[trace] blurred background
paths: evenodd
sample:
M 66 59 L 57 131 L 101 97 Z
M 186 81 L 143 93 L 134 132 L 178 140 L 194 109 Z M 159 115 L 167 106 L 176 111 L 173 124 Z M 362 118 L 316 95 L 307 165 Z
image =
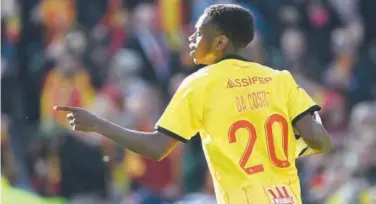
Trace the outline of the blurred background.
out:
M 354 203 L 367 204 L 376 203 L 376 0 L 173 0 L 1 0 L 1 153 L 2 203 L 36 203 L 113 204 L 206 203 L 215 203 L 211 180 L 198 136 L 186 145 L 180 145 L 169 157 L 158 163 L 140 157 L 119 147 L 99 135 L 70 132 L 64 116 L 51 111 L 54 105 L 61 104 L 83 107 L 126 127 L 144 131 L 150 131 L 179 84 L 187 76 L 200 68 L 193 64 L 188 52 L 187 38 L 192 32 L 194 23 L 208 5 L 219 3 L 237 3 L 251 9 L 256 19 L 257 37 L 245 50 L 244 55 L 252 60 L 279 69 L 289 69 L 298 82 L 323 108 L 320 114 L 336 145 L 331 153 L 302 159 L 297 162 L 301 178 L 304 203 L 350 204 Z

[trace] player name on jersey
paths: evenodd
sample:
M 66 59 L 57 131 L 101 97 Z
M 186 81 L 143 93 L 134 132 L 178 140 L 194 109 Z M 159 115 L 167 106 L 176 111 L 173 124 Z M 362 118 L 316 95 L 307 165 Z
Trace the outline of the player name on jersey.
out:
M 251 111 L 262 108 L 267 108 L 268 106 L 268 95 L 271 93 L 264 91 L 258 91 L 254 92 L 251 92 L 246 95 L 236 96 L 235 100 L 236 104 L 237 110 L 239 113 L 244 112 Z

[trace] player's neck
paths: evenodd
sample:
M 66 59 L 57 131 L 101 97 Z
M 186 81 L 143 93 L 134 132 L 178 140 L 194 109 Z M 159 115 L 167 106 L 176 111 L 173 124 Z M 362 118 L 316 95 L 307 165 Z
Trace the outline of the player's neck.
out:
M 240 51 L 234 51 L 230 52 L 224 52 L 224 53 L 220 59 L 219 58 L 218 62 L 226 59 L 236 59 L 244 61 L 249 61 L 249 60 L 243 57 L 242 56 Z

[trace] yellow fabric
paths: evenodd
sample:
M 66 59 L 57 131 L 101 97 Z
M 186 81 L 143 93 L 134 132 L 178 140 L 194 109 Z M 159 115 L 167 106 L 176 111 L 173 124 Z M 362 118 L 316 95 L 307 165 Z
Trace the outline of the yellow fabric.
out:
M 300 158 L 317 154 L 321 153 L 320 152 L 320 151 L 313 149 L 309 147 L 308 146 L 301 137 L 300 138 L 296 140 L 296 158 Z M 303 154 L 300 154 L 301 153 Z
M 160 7 L 160 11 L 162 26 L 163 31 L 167 34 L 167 39 L 169 43 L 170 48 L 173 49 L 180 47 L 181 47 L 182 43 L 179 33 L 181 28 L 181 0 L 161 0 L 159 1 Z
M 300 114 L 316 104 L 312 99 L 307 93 L 307 92 L 297 85 L 291 74 L 287 71 L 286 71 L 281 72 L 285 75 L 285 84 L 284 95 L 287 96 L 287 105 L 289 117 L 292 122 L 299 114 Z
M 350 204 L 350 202 L 348 201 L 346 201 L 346 199 L 340 196 L 342 195 L 338 192 L 333 193 L 335 194 L 330 195 L 328 199 L 326 200 L 325 204 Z
M 277 71 L 255 63 L 231 59 L 227 59 L 200 70 L 184 80 L 156 125 L 157 130 L 183 140 L 190 140 L 198 131 L 201 135 L 204 149 L 214 183 L 218 203 L 246 203 L 247 198 L 252 199 L 252 203 L 268 203 L 271 198 L 268 188 L 276 192 L 275 187 L 286 189 L 287 193 L 278 194 L 277 199 L 293 199 L 297 203 L 301 203 L 299 181 L 295 164 L 296 145 L 295 138 L 291 122 L 295 117 L 304 112 L 315 104 L 305 91 L 297 87 L 290 73 L 286 71 Z
M 125 156 L 124 157 L 124 164 L 126 171 L 125 173 L 128 175 L 132 177 L 140 177 L 145 173 L 146 169 L 146 168 L 140 156 L 130 151 L 127 151 Z
M 1 203 L 4 204 L 35 204 L 59 204 L 68 203 L 62 198 L 56 197 L 48 198 L 44 198 L 32 193 L 19 189 L 12 187 L 4 176 L 1 176 Z
M 161 9 L 162 23 L 164 30 L 164 31 L 169 32 L 177 30 L 180 26 L 181 19 L 180 16 L 180 12 L 181 0 L 161 0 L 160 3 Z
M 346 204 L 353 203 L 342 197 L 340 192 L 335 192 L 335 193 L 331 195 L 325 203 L 326 204 Z M 370 190 L 371 189 L 367 189 L 361 192 L 360 191 L 358 202 L 356 203 L 361 204 L 372 204 L 374 203 L 372 199 L 372 194 Z
M 157 123 L 157 126 L 160 126 L 168 130 L 171 130 L 175 133 L 188 140 L 195 135 L 202 124 L 201 123 L 203 115 L 202 109 L 203 101 L 202 99 L 203 95 L 203 91 L 197 91 L 204 81 L 200 75 L 196 74 L 197 75 L 192 75 L 184 80 L 176 92 L 169 104 L 164 113 Z
M 365 190 L 362 192 L 361 192 L 359 200 L 359 204 L 372 204 L 374 199 L 375 197 L 376 199 L 376 196 L 372 194 L 371 189 L 367 189 Z

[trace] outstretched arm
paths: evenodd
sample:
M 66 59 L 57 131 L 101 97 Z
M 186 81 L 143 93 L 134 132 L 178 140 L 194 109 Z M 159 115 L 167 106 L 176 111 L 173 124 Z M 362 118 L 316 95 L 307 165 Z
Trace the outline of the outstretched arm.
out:
M 136 153 L 154 160 L 158 161 L 162 159 L 170 153 L 177 144 L 178 140 L 172 138 L 157 131 L 151 132 L 144 132 L 132 130 L 122 127 L 109 121 L 105 119 L 95 115 L 84 109 L 76 107 L 62 106 L 57 106 L 53 108 L 58 111 L 62 111 L 71 112 L 67 116 L 73 129 L 79 131 L 92 132 L 96 132 L 105 136 L 112 140 L 124 148 L 126 148 Z
M 151 132 L 144 132 L 132 130 L 122 127 L 107 120 L 102 119 L 97 132 L 105 136 L 114 141 L 124 148 L 128 149 L 136 153 L 157 161 L 161 160 L 171 152 L 173 148 L 177 145 L 178 141 L 157 131 Z
M 164 112 L 156 124 L 158 131 L 152 132 L 143 132 L 131 130 L 120 126 L 100 117 L 95 115 L 84 109 L 76 107 L 62 106 L 57 106 L 53 108 L 56 110 L 69 112 L 68 117 L 70 124 L 74 130 L 89 132 L 96 132 L 105 136 L 114 141 L 123 147 L 146 157 L 156 160 L 160 160 L 170 153 L 179 141 L 186 142 L 197 134 L 201 126 L 203 105 L 203 97 L 204 93 L 202 88 L 202 84 L 207 81 L 204 77 L 199 77 L 193 74 L 185 79 L 181 84 Z

